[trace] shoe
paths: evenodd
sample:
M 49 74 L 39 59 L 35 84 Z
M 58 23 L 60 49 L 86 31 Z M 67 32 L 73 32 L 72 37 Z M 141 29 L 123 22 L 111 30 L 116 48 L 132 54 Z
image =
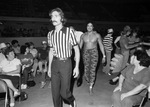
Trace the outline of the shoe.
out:
M 15 91 L 14 93 L 14 97 L 16 97 L 20 95 L 20 92 L 19 91 Z
M 21 89 L 27 89 L 27 84 L 22 84 L 21 87 Z
M 111 80 L 109 80 L 109 84 L 114 85 L 116 85 L 118 83 L 119 79 L 114 82 L 111 78 Z
M 90 86 L 89 89 L 89 94 L 92 95 L 93 93 L 93 87 Z
M 83 80 L 79 78 L 78 80 L 77 78 L 77 84 L 76 82 L 77 87 L 80 87 L 82 84 Z
M 15 103 L 10 103 L 10 107 L 14 107 L 15 105 Z
M 41 84 L 40 88 L 44 88 L 44 87 L 46 84 L 46 82 L 41 82 Z
M 71 105 L 70 103 L 70 107 L 77 107 L 77 105 L 75 99 Z
M 111 73 L 107 73 L 107 75 L 111 76 L 112 74 Z

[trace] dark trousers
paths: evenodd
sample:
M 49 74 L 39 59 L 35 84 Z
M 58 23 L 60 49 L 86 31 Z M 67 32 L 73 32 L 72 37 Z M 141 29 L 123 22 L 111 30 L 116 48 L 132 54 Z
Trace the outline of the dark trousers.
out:
M 53 99 L 54 107 L 63 107 L 62 99 L 63 100 L 64 100 L 71 104 L 72 104 L 75 99 L 70 90 L 71 79 L 72 75 L 72 63 L 70 58 L 66 60 L 61 60 L 54 58 L 52 62 L 52 68 L 51 79 L 52 91 L 52 95 Z
M 29 75 L 30 71 L 31 73 L 32 66 L 31 66 L 24 68 L 24 69 L 22 73 L 23 74 L 22 77 L 23 77 L 22 82 L 23 84 L 27 84 L 28 79 Z

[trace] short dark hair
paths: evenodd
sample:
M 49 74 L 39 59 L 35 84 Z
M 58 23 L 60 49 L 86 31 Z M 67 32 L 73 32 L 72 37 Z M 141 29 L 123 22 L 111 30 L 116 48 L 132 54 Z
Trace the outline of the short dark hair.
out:
M 49 16 L 51 16 L 54 11 L 56 11 L 60 14 L 62 23 L 64 24 L 68 21 L 67 20 L 64 15 L 64 11 L 63 13 L 62 9 L 58 8 L 56 8 L 52 9 L 49 13 Z
M 6 48 L 6 50 L 4 52 L 5 57 L 7 58 L 7 56 L 10 52 L 14 52 L 15 51 L 11 48 Z
M 32 46 L 35 44 L 33 42 L 29 42 L 29 45 Z
M 150 58 L 146 52 L 145 50 L 137 50 L 134 52 L 134 56 L 136 56 L 138 61 L 140 61 L 140 65 L 145 67 L 149 67 L 150 65 Z
M 16 40 L 12 40 L 11 43 L 13 45 L 17 43 L 20 43 Z
M 23 45 L 22 45 L 20 49 L 20 53 L 23 54 L 25 54 L 26 50 L 26 48 L 29 46 Z

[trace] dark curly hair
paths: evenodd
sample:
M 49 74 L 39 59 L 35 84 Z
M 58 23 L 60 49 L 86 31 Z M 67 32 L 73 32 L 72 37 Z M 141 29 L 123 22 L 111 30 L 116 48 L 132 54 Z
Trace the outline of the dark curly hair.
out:
M 145 50 L 136 50 L 133 55 L 136 56 L 138 61 L 140 61 L 140 65 L 145 67 L 149 67 L 150 65 L 150 58 L 146 52 Z
M 22 45 L 20 49 L 20 53 L 23 54 L 25 54 L 26 50 L 27 47 L 28 49 L 28 46 L 24 45 Z

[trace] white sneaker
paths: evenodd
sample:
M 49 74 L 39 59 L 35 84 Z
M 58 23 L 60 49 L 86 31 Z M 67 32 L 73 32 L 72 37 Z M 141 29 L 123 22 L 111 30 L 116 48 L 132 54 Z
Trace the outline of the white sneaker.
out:
M 27 89 L 27 84 L 22 84 L 21 87 L 21 89 Z
M 44 88 L 44 87 L 46 84 L 47 83 L 42 81 L 41 84 L 40 88 Z
M 74 99 L 73 104 L 72 106 L 70 103 L 70 107 L 77 107 L 76 101 Z

